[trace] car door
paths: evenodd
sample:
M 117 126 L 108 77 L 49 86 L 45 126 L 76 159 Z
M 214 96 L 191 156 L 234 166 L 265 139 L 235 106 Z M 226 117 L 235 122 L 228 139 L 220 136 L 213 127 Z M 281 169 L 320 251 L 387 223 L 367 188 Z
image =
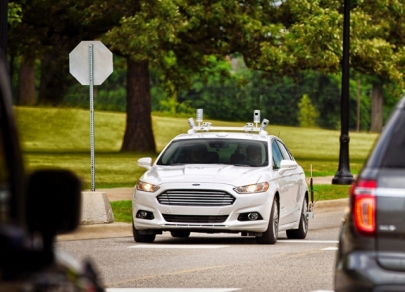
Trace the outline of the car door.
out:
M 292 203 L 291 201 L 293 215 L 292 221 L 299 220 L 301 212 L 302 203 L 302 192 L 301 188 L 303 184 L 301 181 L 303 177 L 303 172 L 302 168 L 298 167 L 297 168 L 286 171 L 287 180 L 289 185 L 289 190 L 291 193 L 291 197 Z M 276 139 L 277 145 L 278 145 L 283 156 L 283 160 L 294 160 L 293 156 L 284 144 L 280 141 Z
M 281 173 L 277 171 L 280 169 L 280 163 L 284 158 L 278 145 L 275 139 L 273 139 L 271 145 L 272 150 L 273 166 L 273 171 L 275 172 L 274 177 L 277 181 L 279 186 L 280 208 L 280 225 L 283 225 L 292 222 L 292 218 L 293 206 L 294 206 L 293 201 L 291 189 L 291 184 L 288 172 Z

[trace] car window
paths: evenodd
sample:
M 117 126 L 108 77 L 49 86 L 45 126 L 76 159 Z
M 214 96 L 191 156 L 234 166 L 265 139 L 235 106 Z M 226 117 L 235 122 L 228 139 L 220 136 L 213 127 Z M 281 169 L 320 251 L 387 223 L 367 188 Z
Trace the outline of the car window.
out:
M 382 167 L 393 168 L 405 168 L 405 134 L 404 136 L 403 131 L 405 124 L 405 115 L 401 115 L 401 116 L 397 123 L 391 140 L 388 144 L 385 157 L 382 162 Z
M 281 152 L 284 160 L 292 160 L 289 152 L 286 148 L 284 144 L 277 140 L 276 141 L 277 145 L 278 145 Z
M 252 166 L 268 166 L 268 160 L 267 141 L 255 141 L 239 139 L 188 139 L 186 140 L 178 140 L 172 141 L 164 151 L 157 161 L 157 165 L 195 164 L 214 164 L 216 163 L 238 165 L 240 164 Z
M 279 169 L 280 167 L 280 163 L 283 158 L 282 154 L 278 146 L 276 141 L 274 139 L 272 142 L 272 147 L 273 165 L 273 169 Z

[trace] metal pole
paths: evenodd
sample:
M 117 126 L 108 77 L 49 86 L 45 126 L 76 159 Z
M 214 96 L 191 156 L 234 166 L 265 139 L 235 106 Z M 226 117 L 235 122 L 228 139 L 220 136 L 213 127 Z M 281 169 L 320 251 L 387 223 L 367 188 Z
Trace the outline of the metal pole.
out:
M 343 185 L 352 183 L 354 179 L 350 171 L 349 160 L 349 142 L 350 140 L 348 132 L 349 128 L 349 79 L 350 75 L 349 67 L 350 28 L 350 0 L 344 0 L 344 13 L 343 36 L 343 48 L 342 71 L 342 82 L 341 105 L 341 132 L 340 141 L 339 164 L 338 170 L 332 180 L 332 184 L 338 184 Z
M 93 54 L 93 44 L 89 44 L 89 74 L 90 96 L 90 133 L 91 155 L 91 189 L 94 193 L 95 189 L 95 178 L 94 147 L 94 118 L 93 91 L 93 87 L 94 83 L 93 76 L 93 63 L 94 59 Z

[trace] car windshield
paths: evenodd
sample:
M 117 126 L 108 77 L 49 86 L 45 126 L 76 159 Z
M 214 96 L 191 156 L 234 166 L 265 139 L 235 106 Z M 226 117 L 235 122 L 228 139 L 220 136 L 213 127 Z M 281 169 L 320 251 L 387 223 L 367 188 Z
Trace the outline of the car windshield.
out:
M 255 141 L 239 139 L 190 139 L 188 140 L 180 140 L 172 141 L 171 143 L 165 150 L 157 161 L 157 165 L 199 164 L 224 164 L 246 166 L 252 166 L 256 167 L 268 165 L 268 149 L 266 141 Z

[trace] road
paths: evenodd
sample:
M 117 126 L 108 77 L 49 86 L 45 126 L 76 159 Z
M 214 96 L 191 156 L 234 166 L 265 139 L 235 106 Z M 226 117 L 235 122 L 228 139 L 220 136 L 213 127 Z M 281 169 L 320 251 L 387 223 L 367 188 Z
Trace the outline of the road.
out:
M 58 246 L 81 260 L 91 258 L 100 274 L 108 292 L 166 291 L 170 288 L 174 291 L 274 291 L 333 291 L 333 272 L 338 234 L 338 227 L 344 212 L 345 206 L 331 204 L 323 209 L 315 209 L 315 218 L 311 219 L 308 237 L 304 240 L 288 240 L 284 232 L 280 232 L 278 242 L 274 245 L 258 245 L 254 238 L 223 234 L 215 235 L 192 233 L 189 239 L 172 238 L 169 233 L 157 236 L 154 244 L 136 244 L 131 236 L 125 236 L 93 239 L 57 241 Z

